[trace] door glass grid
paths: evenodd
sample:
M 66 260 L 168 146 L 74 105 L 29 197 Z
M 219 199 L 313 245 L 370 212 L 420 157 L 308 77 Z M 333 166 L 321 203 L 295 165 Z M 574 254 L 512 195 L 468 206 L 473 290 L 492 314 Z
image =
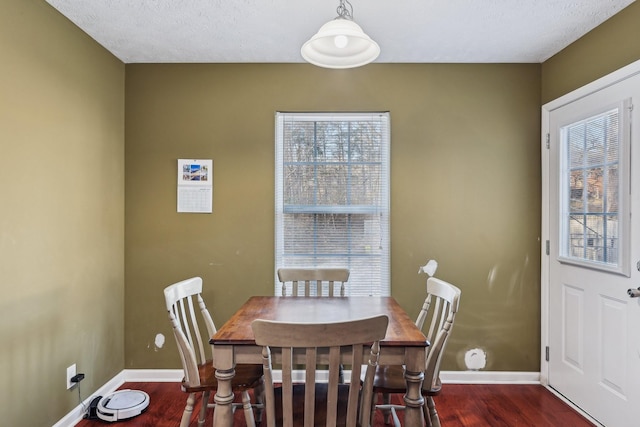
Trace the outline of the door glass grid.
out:
M 583 261 L 603 263 L 613 266 L 619 266 L 620 229 L 619 216 L 620 194 L 619 165 L 620 139 L 619 112 L 617 108 L 593 117 L 573 123 L 561 129 L 562 140 L 566 157 L 563 162 L 566 166 L 563 174 L 564 190 L 560 193 L 565 195 L 562 224 L 563 223 L 561 256 Z

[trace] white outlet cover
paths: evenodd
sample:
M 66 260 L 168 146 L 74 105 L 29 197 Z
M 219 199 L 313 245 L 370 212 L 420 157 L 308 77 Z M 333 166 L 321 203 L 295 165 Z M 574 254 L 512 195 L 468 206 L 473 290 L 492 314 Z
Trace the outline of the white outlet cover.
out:
M 73 364 L 67 368 L 67 376 L 66 374 L 67 382 L 67 389 L 71 389 L 75 384 L 71 382 L 71 378 L 75 376 L 76 374 L 76 364 Z

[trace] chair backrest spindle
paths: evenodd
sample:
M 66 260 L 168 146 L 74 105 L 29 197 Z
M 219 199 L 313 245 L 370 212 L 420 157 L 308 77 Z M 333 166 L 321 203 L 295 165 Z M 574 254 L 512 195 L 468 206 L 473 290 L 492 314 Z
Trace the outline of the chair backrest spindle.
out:
M 282 284 L 282 296 L 327 296 L 332 297 L 336 296 L 344 297 L 346 293 L 346 283 L 349 278 L 350 270 L 343 268 L 279 268 L 277 271 L 278 279 Z M 291 289 L 288 293 L 287 289 L 289 285 Z

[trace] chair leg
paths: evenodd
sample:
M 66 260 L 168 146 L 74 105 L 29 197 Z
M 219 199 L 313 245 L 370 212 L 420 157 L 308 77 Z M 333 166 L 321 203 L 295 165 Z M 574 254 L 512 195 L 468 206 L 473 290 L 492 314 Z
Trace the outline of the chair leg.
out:
M 189 427 L 190 422 L 194 407 L 195 401 L 195 393 L 190 393 L 187 399 L 187 401 L 183 414 L 180 424 L 180 427 Z
M 429 413 L 428 417 L 425 411 L 425 419 L 427 419 L 428 427 L 441 427 L 439 417 L 436 409 L 434 400 L 432 396 L 427 396 L 425 400 L 426 400 L 425 404 L 425 408 L 428 408 Z
M 264 410 L 265 394 L 264 379 L 261 379 L 260 384 L 254 388 L 254 394 L 256 413 L 256 424 L 260 424 L 262 422 L 262 418 Z
M 429 412 L 430 412 L 430 410 L 428 406 L 428 398 L 425 398 L 424 404 L 423 404 L 422 408 L 423 412 L 423 416 L 425 423 L 426 427 L 433 427 L 432 424 Z
M 394 427 L 402 427 L 395 408 L 393 407 L 391 407 L 391 413 Z
M 375 412 L 377 409 L 376 404 L 377 406 L 378 400 L 378 394 L 374 392 L 373 394 L 372 392 L 371 411 L 370 418 L 370 422 L 373 426 L 375 416 Z
M 388 393 L 382 393 L 382 404 L 378 406 L 378 394 L 374 393 L 373 396 L 373 403 L 371 406 L 371 422 L 373 422 L 373 418 L 375 414 L 376 409 L 382 410 L 382 416 L 385 425 L 390 425 L 391 423 L 392 412 L 390 408 L 391 404 L 391 395 Z
M 391 424 L 391 411 L 388 409 L 383 409 L 383 412 L 384 424 L 387 425 Z M 391 397 L 389 393 L 383 393 L 382 396 L 382 400 L 384 405 L 390 405 L 391 401 Z
M 208 403 L 210 395 L 210 391 L 206 391 L 202 393 L 202 398 L 200 411 L 198 421 L 198 425 L 199 427 L 203 427 L 206 419 L 206 411 L 208 407 Z
M 247 426 L 248 427 L 255 427 L 255 422 L 253 410 L 252 408 L 250 396 L 248 391 L 243 391 L 241 394 L 243 406 L 243 409 Z

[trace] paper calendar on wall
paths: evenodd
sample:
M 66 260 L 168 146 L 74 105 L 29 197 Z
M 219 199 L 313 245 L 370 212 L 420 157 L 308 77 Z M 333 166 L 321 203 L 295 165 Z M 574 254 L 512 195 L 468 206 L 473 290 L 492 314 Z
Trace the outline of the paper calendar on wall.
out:
M 178 181 L 177 190 L 177 212 L 182 213 L 212 213 L 212 185 L 213 175 L 212 160 L 184 159 L 178 159 L 178 169 L 177 177 Z

